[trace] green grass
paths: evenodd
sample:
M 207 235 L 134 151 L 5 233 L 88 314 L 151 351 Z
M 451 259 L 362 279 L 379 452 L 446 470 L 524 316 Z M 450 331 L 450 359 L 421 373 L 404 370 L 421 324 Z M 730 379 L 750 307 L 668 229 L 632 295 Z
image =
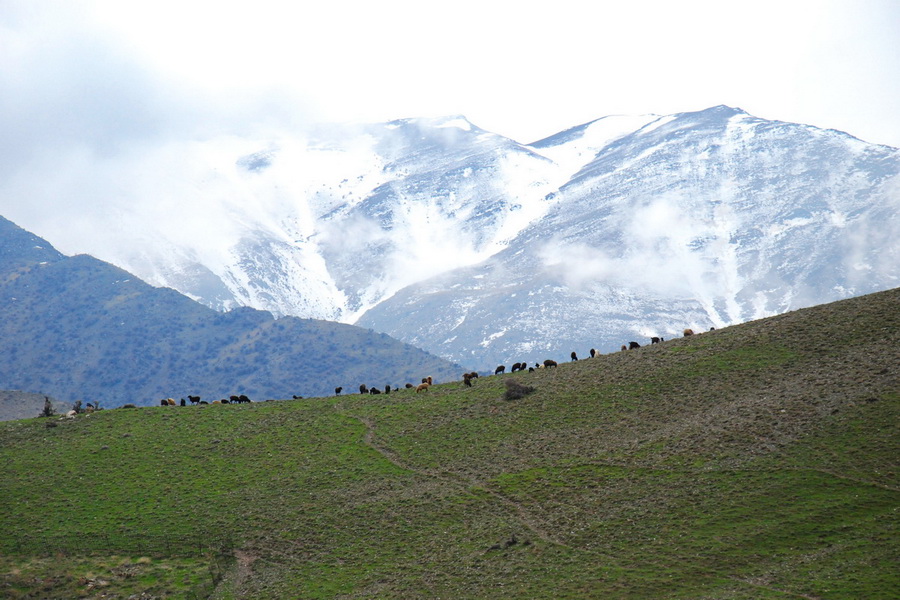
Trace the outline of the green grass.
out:
M 488 598 L 897 598 L 898 435 L 900 399 L 895 372 L 900 360 L 900 293 L 895 291 L 530 373 L 480 378 L 471 389 L 459 382 L 378 396 L 359 395 L 244 405 L 108 410 L 47 426 L 46 418 L 0 423 L 0 555 L 9 597 L 85 597 L 83 572 L 108 573 L 126 556 L 146 556 L 138 575 L 110 580 L 104 591 L 126 597 L 140 588 L 164 597 L 261 598 Z M 516 401 L 504 401 L 504 380 L 512 376 L 535 388 L 535 392 Z
M 3 597 L 12 600 L 22 600 L 34 598 L 77 598 L 135 596 L 145 594 L 155 597 L 176 595 L 191 598 L 208 597 L 220 582 L 225 564 L 216 560 L 177 558 L 155 559 L 144 556 L 78 556 L 57 555 L 48 557 L 36 557 L 24 560 L 18 557 L 0 557 L 0 589 Z

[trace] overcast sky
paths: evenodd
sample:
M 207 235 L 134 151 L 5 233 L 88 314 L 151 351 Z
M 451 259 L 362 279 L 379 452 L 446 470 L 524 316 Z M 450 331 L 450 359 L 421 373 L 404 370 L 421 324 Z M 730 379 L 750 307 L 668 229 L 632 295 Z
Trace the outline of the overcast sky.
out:
M 515 1 L 330 0 L 326 2 L 152 0 L 0 0 L 0 178 L 53 163 L 52 156 L 79 148 L 100 157 L 181 139 L 205 139 L 226 134 L 255 135 L 295 129 L 319 121 L 381 121 L 404 117 L 462 114 L 481 127 L 527 144 L 571 126 L 611 114 L 668 114 L 728 103 L 763 118 L 801 122 L 845 131 L 870 142 L 900 146 L 900 0 L 729 0 Z M 0 209 L 21 199 L 0 198 Z

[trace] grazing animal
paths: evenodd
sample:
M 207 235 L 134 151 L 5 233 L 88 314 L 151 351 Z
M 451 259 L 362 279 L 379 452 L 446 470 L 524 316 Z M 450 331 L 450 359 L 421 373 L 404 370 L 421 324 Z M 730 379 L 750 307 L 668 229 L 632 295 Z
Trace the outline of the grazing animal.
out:
M 654 336 L 655 337 L 651 337 L 651 345 L 654 344 L 660 343 L 665 340 L 663 338 Z
M 513 364 L 510 370 L 511 372 L 515 372 L 519 371 L 521 367 L 521 363 L 517 362 Z
M 409 383 L 404 384 L 406 389 L 410 389 L 414 387 L 413 384 Z
M 368 393 L 368 389 L 366 385 L 364 384 L 360 384 L 359 389 L 360 394 L 364 394 Z
M 416 387 L 416 392 L 419 393 L 417 392 L 427 391 L 430 386 L 427 382 L 423 383 Z
M 197 404 L 200 402 L 201 398 L 200 396 L 194 396 L 190 395 L 189 394 L 188 399 L 192 404 Z
M 220 400 L 221 405 L 222 404 L 229 404 L 233 402 L 225 398 L 224 398 Z M 238 403 L 238 401 L 233 401 L 236 403 Z
M 479 376 L 480 375 L 476 372 L 471 372 L 470 374 L 470 378 L 473 379 L 477 379 Z
M 391 392 L 391 388 L 390 384 L 387 384 L 385 387 L 384 392 L 385 394 L 389 394 Z
M 570 356 L 572 361 L 576 361 L 578 360 L 576 352 L 572 351 Z
M 470 373 L 464 373 L 463 376 L 463 381 L 466 387 L 472 387 L 472 385 Z
M 231 395 L 230 398 L 231 401 L 235 403 L 240 403 L 240 397 L 237 395 Z
M 168 405 L 171 406 L 175 406 L 176 404 L 175 400 L 171 398 L 167 398 L 166 400 Z
M 638 343 L 634 341 L 630 341 L 632 342 L 629 342 L 629 349 L 636 349 L 641 347 L 642 346 Z
M 186 406 L 186 402 L 184 398 L 180 399 L 180 406 L 182 406 L 182 407 Z
M 243 394 L 242 393 L 239 397 L 239 403 L 249 403 L 253 402 L 249 399 L 249 397 Z
M 198 403 L 201 405 L 207 405 L 210 404 L 206 401 L 202 400 Z
M 505 372 L 505 366 L 503 365 L 499 365 L 495 370 L 494 374 L 497 375 L 497 374 L 501 374 Z
M 528 367 L 528 371 L 529 373 L 533 373 L 534 371 L 534 367 Z
M 296 400 L 303 399 L 303 397 L 298 395 L 292 395 L 292 399 Z
M 694 335 L 693 329 L 687 328 L 685 330 L 684 328 L 683 334 L 685 337 Z
M 370 395 L 377 395 L 382 393 L 380 389 L 373 387 L 369 389 Z
M 334 389 L 335 395 L 340 395 L 342 388 L 343 387 L 339 386 Z
M 622 345 L 621 347 L 621 351 L 626 351 L 628 349 L 626 345 Z
M 593 348 L 590 349 L 590 354 L 591 358 L 592 358 L 596 357 L 597 353 L 597 351 Z
M 543 362 L 545 368 L 556 367 L 558 363 L 556 361 L 549 359 L 548 359 Z
M 166 399 L 161 399 L 160 401 L 160 405 L 163 406 L 168 406 L 168 403 Z

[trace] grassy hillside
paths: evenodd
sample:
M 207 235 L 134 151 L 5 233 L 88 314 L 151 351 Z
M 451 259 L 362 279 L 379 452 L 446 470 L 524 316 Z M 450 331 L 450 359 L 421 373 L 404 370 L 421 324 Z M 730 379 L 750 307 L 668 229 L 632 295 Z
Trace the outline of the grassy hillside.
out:
M 0 389 L 18 389 L 53 397 L 70 407 L 74 401 L 99 402 L 107 408 L 129 403 L 140 405 L 158 404 L 161 398 L 199 395 L 208 401 L 243 393 L 254 399 L 318 395 L 332 392 L 337 386 L 356 389 L 362 383 L 371 386 L 401 385 L 430 375 L 444 381 L 456 376 L 461 367 L 382 334 L 354 326 L 318 320 L 288 317 L 275 320 L 270 313 L 244 308 L 220 314 L 170 289 L 155 288 L 122 270 L 86 255 L 64 257 L 46 242 L 0 217 L 0 358 Z M 0 419 L 21 418 L 7 409 L 0 397 Z
M 900 392 L 900 289 L 530 373 L 479 378 L 471 389 L 459 382 L 380 396 L 348 396 L 244 405 L 109 410 L 64 421 L 31 419 L 0 424 L 0 595 L 11 598 L 118 597 L 307 598 L 488 598 L 892 599 L 900 595 L 898 536 Z M 534 387 L 533 393 L 515 400 L 504 399 L 509 379 Z

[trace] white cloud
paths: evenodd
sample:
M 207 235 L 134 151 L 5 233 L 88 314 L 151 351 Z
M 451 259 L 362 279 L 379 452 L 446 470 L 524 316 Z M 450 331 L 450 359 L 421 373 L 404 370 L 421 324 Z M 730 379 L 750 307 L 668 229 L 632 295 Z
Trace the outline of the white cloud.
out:
M 556 239 L 545 245 L 538 254 L 544 269 L 571 289 L 589 292 L 592 288 L 608 286 L 635 289 L 666 299 L 695 298 L 704 305 L 710 318 L 719 325 L 740 320 L 740 308 L 732 296 L 740 289 L 740 280 L 732 255 L 735 249 L 729 245 L 731 234 L 741 226 L 727 207 L 711 208 L 707 215 L 691 215 L 685 208 L 687 204 L 679 194 L 668 194 L 652 198 L 638 199 L 609 218 L 608 225 L 621 233 L 618 247 L 594 247 L 583 243 Z M 717 308 L 724 301 L 724 310 Z
M 664 114 L 728 103 L 765 118 L 790 120 L 843 129 L 866 140 L 900 145 L 900 116 L 895 109 L 900 90 L 900 4 L 889 0 L 762 0 L 749 4 L 713 0 L 606 2 L 561 1 L 540 5 L 509 1 L 473 0 L 426 4 L 405 0 L 288 3 L 272 0 L 250 2 L 63 0 L 4 0 L 0 10 L 0 213 L 45 236 L 43 215 L 75 200 L 88 212 L 127 186 L 150 185 L 144 177 L 130 182 L 114 174 L 110 166 L 133 161 L 135 170 L 156 168 L 153 157 L 184 144 L 228 136 L 262 139 L 324 120 L 379 121 L 402 117 L 465 114 L 475 125 L 526 142 L 608 114 Z

